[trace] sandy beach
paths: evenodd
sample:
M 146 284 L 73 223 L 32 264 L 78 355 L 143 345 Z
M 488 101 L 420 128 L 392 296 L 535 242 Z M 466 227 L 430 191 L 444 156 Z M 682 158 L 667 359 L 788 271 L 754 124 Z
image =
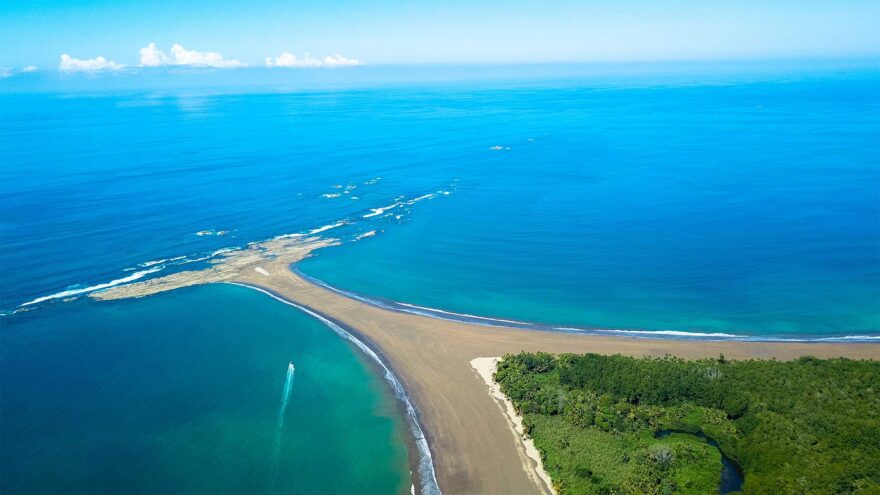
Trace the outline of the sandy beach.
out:
M 470 363 L 485 384 L 491 396 L 495 399 L 506 418 L 511 429 L 518 441 L 518 445 L 521 456 L 523 470 L 528 474 L 538 490 L 545 493 L 556 493 L 552 484 L 552 480 L 546 471 L 540 457 L 540 452 L 535 445 L 533 440 L 525 433 L 521 415 L 517 413 L 511 400 L 504 395 L 499 384 L 495 382 L 493 376 L 502 357 L 484 357 L 473 359 Z
M 530 470 L 524 469 L 518 440 L 482 379 L 473 370 L 470 363 L 475 358 L 527 351 L 597 353 L 659 356 L 671 354 L 687 358 L 712 357 L 722 354 L 731 359 L 764 358 L 790 359 L 805 355 L 824 357 L 880 358 L 880 344 L 760 343 L 756 342 L 654 340 L 555 333 L 466 324 L 389 311 L 351 299 L 312 284 L 290 271 L 286 265 L 273 263 L 262 266 L 271 276 L 265 276 L 253 270 L 242 272 L 241 282 L 261 287 L 334 318 L 355 329 L 381 351 L 403 383 L 419 411 L 433 455 L 438 482 L 443 493 L 548 493 L 543 484 L 537 484 Z
M 381 356 L 399 379 L 418 410 L 418 416 L 428 441 L 439 486 L 444 493 L 493 493 L 518 494 L 549 493 L 547 486 L 523 458 L 523 446 L 498 403 L 470 363 L 477 358 L 529 351 L 619 354 L 638 356 L 661 356 L 669 354 L 687 358 L 714 357 L 723 353 L 729 359 L 765 358 L 792 359 L 804 355 L 880 359 L 880 344 L 761 342 L 655 339 L 559 333 L 463 323 L 392 311 L 350 298 L 315 284 L 294 273 L 288 266 L 328 242 L 312 239 L 281 246 L 270 244 L 267 257 L 256 246 L 230 257 L 230 263 L 220 262 L 211 270 L 173 275 L 174 279 L 132 284 L 92 295 L 99 299 L 138 297 L 189 285 L 217 282 L 236 282 L 263 289 L 279 297 L 332 319 L 350 329 Z

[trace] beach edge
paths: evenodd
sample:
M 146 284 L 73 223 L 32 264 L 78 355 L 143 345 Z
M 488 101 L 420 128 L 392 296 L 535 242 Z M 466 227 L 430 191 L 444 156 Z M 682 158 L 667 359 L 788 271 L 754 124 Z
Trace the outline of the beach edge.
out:
M 501 357 L 478 357 L 470 361 L 470 365 L 486 385 L 488 393 L 494 398 L 496 403 L 502 411 L 512 434 L 516 437 L 523 468 L 538 488 L 552 495 L 556 494 L 552 480 L 542 462 L 540 452 L 535 445 L 533 440 L 525 432 L 521 415 L 516 413 L 513 403 L 502 392 L 499 385 L 494 381 L 493 377 Z

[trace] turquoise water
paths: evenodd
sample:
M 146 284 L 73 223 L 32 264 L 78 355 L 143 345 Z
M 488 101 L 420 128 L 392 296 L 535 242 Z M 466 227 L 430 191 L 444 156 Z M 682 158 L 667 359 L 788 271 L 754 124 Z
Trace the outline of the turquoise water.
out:
M 876 69 L 705 72 L 706 66 L 659 78 L 653 71 L 593 77 L 585 69 L 564 78 L 557 66 L 553 78 L 523 79 L 530 67 L 508 73 L 512 79 L 464 81 L 459 72 L 442 81 L 371 85 L 301 90 L 245 86 L 182 89 L 169 84 L 125 89 L 125 78 L 113 79 L 114 91 L 100 90 L 101 78 L 55 81 L 51 91 L 0 86 L 0 453 L 2 492 L 165 493 L 273 492 L 386 493 L 410 489 L 404 423 L 388 386 L 360 351 L 308 316 L 248 289 L 226 286 L 190 289 L 136 301 L 98 303 L 83 297 L 92 290 L 204 266 L 220 251 L 283 234 L 305 231 L 340 238 L 344 245 L 323 250 L 300 266 L 307 275 L 367 296 L 456 312 L 569 326 L 769 339 L 876 338 L 880 333 L 880 72 Z M 297 365 L 286 393 L 289 361 Z
M 211 285 L 134 301 L 99 303 L 82 300 L 5 322 L 0 340 L 0 404 L 3 413 L 0 423 L 2 473 L 0 491 L 11 493 L 408 493 L 410 486 L 404 425 L 389 389 L 364 356 L 317 321 L 262 294 L 240 287 Z M 279 433 L 279 416 L 289 361 L 295 363 L 295 373 Z
M 345 219 L 351 223 L 323 233 L 347 239 L 375 230 L 377 235 L 322 252 L 301 267 L 309 275 L 363 294 L 464 313 L 597 328 L 682 331 L 782 338 L 805 338 L 879 334 L 880 312 L 880 71 L 868 69 L 831 72 L 701 74 L 697 69 L 673 79 L 633 73 L 611 80 L 584 76 L 538 81 L 424 84 L 321 91 L 166 90 L 101 93 L 3 93 L 3 155 L 0 228 L 1 307 L 8 312 L 43 297 L 74 295 L 91 287 L 198 266 L 194 261 L 220 249 L 285 233 L 309 231 Z M 229 235 L 194 235 L 213 228 Z
M 589 88 L 465 93 L 442 98 L 442 111 L 424 112 L 436 134 L 455 143 L 419 143 L 459 179 L 452 199 L 424 204 L 404 228 L 389 228 L 375 241 L 329 250 L 301 265 L 304 272 L 336 286 L 389 299 L 458 312 L 556 324 L 619 329 L 672 330 L 790 338 L 877 334 L 880 322 L 880 84 L 872 81 L 810 81 L 698 87 L 662 87 L 598 90 Z

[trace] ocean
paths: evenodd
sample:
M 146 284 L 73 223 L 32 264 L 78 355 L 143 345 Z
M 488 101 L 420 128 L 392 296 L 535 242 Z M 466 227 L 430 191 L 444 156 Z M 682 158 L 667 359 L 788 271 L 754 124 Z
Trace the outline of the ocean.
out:
M 407 431 L 390 391 L 369 360 L 313 318 L 247 288 L 222 285 L 186 289 L 141 300 L 97 304 L 83 300 L 44 309 L 38 318 L 25 318 L 4 324 L 0 359 L 2 462 L 2 492 L 16 493 L 408 493 L 410 489 L 406 442 Z M 295 372 L 287 374 L 291 361 Z
M 288 233 L 305 232 L 342 238 L 342 246 L 321 250 L 298 267 L 306 274 L 336 287 L 370 297 L 456 313 L 649 336 L 689 335 L 720 338 L 866 340 L 880 337 L 880 70 L 871 69 L 701 76 L 653 79 L 649 74 L 628 73 L 620 78 L 565 77 L 499 82 L 456 80 L 306 89 L 252 88 L 0 91 L 0 320 L 4 486 L 44 491 L 64 486 L 90 492 L 128 491 L 137 481 L 145 492 L 179 485 L 185 491 L 270 491 L 272 446 L 287 363 L 296 362 L 296 380 L 285 426 L 280 492 L 308 479 L 315 491 L 338 491 L 336 483 L 374 483 L 379 492 L 410 489 L 404 447 L 395 401 L 364 357 L 317 322 L 264 296 L 238 287 L 206 287 L 134 301 L 101 304 L 84 297 L 90 290 L 206 265 L 218 251 Z M 330 407 L 353 408 L 347 416 L 363 435 L 329 441 L 326 452 L 297 447 L 301 424 L 317 424 L 314 435 L 332 435 Z M 321 388 L 336 362 L 346 366 L 333 390 Z M 362 463 L 364 445 L 376 445 L 375 465 Z M 326 474 L 348 465 L 375 473 Z M 243 438 L 248 444 L 242 457 L 230 450 Z M 52 477 L 35 475 L 59 464 Z M 210 428 L 198 418 L 214 415 Z M 216 355 L 210 349 L 237 344 Z

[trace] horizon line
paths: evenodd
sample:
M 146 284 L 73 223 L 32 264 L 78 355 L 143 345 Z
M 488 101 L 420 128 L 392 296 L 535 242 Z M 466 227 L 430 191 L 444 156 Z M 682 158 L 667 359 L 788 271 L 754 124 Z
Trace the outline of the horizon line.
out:
M 344 70 L 361 70 L 367 68 L 431 68 L 454 67 L 524 67 L 557 66 L 622 65 L 706 64 L 731 62 L 736 63 L 809 62 L 842 62 L 875 64 L 880 65 L 880 52 L 867 54 L 772 55 L 758 56 L 642 58 L 618 59 L 541 60 L 529 60 L 515 61 L 493 60 L 413 62 L 360 62 L 356 65 L 286 66 L 259 64 L 244 64 L 232 67 L 219 67 L 207 65 L 192 65 L 186 64 L 154 66 L 140 64 L 136 65 L 124 65 L 119 68 L 107 68 L 91 70 L 66 70 L 56 65 L 44 69 L 34 65 L 20 66 L 0 65 L 0 71 L 12 71 L 14 75 L 43 73 L 80 74 L 113 74 L 132 73 L 149 71 L 158 73 L 181 72 L 191 73 L 204 72 L 233 72 L 251 70 L 268 70 L 278 72 L 314 72 Z M 0 80 L 10 77 L 0 73 Z

